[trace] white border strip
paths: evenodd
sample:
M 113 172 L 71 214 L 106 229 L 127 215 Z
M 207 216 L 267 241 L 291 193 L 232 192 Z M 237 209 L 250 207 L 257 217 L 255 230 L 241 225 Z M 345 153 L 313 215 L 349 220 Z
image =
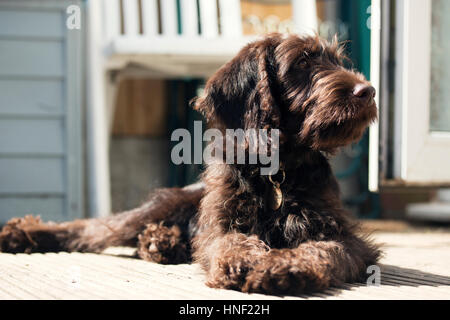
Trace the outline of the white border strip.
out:
M 371 46 L 370 65 L 370 80 L 372 85 L 376 90 L 377 94 L 375 100 L 378 107 L 380 100 L 380 75 L 381 43 L 381 0 L 372 0 L 371 5 Z M 379 123 L 377 122 L 371 125 L 369 135 L 369 191 L 374 192 L 378 192 L 379 182 Z

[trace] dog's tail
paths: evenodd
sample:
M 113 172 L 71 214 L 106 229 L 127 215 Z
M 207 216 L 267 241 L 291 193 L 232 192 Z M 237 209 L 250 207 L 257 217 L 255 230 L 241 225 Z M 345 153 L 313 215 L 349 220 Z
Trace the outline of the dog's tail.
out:
M 157 189 L 143 205 L 135 209 L 101 219 L 86 219 L 60 223 L 43 223 L 39 217 L 27 216 L 23 218 L 15 218 L 9 221 L 0 232 L 0 252 L 18 253 L 71 251 L 92 252 L 99 252 L 110 246 L 136 246 L 138 236 L 146 227 L 150 223 L 156 223 L 162 221 L 170 225 L 178 225 L 181 229 L 186 231 L 196 214 L 200 200 L 203 194 L 204 188 L 202 182 L 182 188 Z

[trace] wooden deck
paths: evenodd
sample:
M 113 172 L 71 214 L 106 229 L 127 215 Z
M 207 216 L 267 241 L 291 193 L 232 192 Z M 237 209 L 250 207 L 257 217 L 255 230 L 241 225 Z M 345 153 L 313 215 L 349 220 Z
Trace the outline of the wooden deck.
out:
M 383 247 L 385 255 L 381 261 L 381 286 L 372 286 L 352 284 L 339 289 L 334 289 L 322 294 L 306 297 L 278 297 L 255 294 L 246 294 L 234 291 L 213 289 L 204 286 L 204 275 L 197 265 L 159 265 L 132 258 L 133 248 L 110 248 L 100 255 L 76 253 L 19 254 L 15 255 L 0 253 L 0 299 L 450 299 L 450 232 L 391 233 L 375 233 L 374 238 L 381 243 L 385 243 Z

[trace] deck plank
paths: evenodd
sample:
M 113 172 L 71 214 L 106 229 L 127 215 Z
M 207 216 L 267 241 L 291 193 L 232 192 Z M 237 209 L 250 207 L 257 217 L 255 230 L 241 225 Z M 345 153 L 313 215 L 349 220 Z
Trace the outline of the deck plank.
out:
M 409 233 L 379 232 L 374 234 L 374 240 L 379 243 L 384 243 L 382 247 L 384 255 L 380 262 L 381 286 L 368 286 L 364 284 L 347 284 L 340 288 L 333 288 L 321 293 L 309 296 L 291 297 L 280 297 L 257 294 L 246 294 L 235 291 L 208 288 L 204 283 L 205 275 L 198 265 L 160 265 L 132 258 L 134 248 L 110 248 L 102 254 L 76 253 L 16 254 L 0 253 L 0 299 L 450 299 L 450 232 L 423 232 Z

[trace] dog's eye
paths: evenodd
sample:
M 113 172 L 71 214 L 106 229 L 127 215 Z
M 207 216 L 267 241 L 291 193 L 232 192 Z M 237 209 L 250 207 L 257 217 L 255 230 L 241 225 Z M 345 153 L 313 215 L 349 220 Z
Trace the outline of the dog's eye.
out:
M 309 66 L 309 61 L 305 58 L 301 59 L 299 62 L 299 66 L 304 69 L 308 68 Z

